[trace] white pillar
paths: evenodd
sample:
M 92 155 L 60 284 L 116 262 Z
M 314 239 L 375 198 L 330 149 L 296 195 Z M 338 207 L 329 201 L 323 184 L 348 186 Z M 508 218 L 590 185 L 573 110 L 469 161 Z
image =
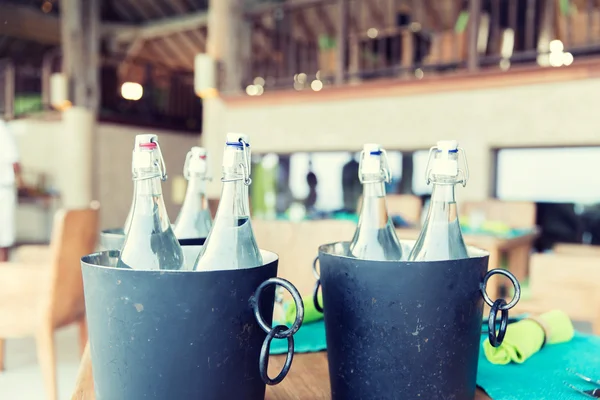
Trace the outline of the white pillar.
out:
M 58 150 L 60 153 L 56 158 L 58 165 L 58 183 L 62 206 L 69 209 L 85 208 L 89 206 L 93 198 L 92 166 L 94 161 L 92 141 L 95 124 L 95 118 L 93 112 L 84 107 L 73 107 L 62 112 L 62 120 L 63 128 L 58 138 L 59 142 Z
M 219 98 L 207 99 L 203 101 L 203 132 L 201 136 L 202 146 L 207 149 L 209 156 L 209 167 L 213 180 L 207 185 L 207 194 L 209 198 L 219 198 L 221 193 L 221 171 L 224 146 L 226 137 L 225 122 L 225 103 Z

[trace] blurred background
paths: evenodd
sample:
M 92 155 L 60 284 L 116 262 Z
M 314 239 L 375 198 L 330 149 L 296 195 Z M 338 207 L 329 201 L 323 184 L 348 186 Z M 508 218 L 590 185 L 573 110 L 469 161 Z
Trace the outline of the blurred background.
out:
M 363 143 L 377 142 L 386 148 L 393 178 L 387 186 L 389 210 L 401 239 L 416 239 L 431 190 L 425 180 L 429 149 L 440 139 L 456 139 L 465 151 L 471 176 L 465 188 L 456 189 L 466 241 L 491 252 L 490 264 L 515 270 L 535 308 L 567 301 L 572 317 L 600 330 L 600 303 L 589 300 L 598 287 L 591 280 L 600 246 L 600 112 L 600 1 L 593 0 L 40 0 L 0 0 L 0 114 L 17 141 L 24 183 L 18 194 L 16 248 L 51 243 L 55 210 L 87 207 L 93 199 L 100 203 L 99 229 L 122 227 L 132 200 L 131 151 L 136 133 L 157 133 L 170 177 L 163 187 L 169 215 L 174 221 L 184 196 L 183 162 L 190 147 L 200 144 L 208 150 L 212 180 L 207 189 L 214 213 L 220 193 L 220 168 L 226 132 L 248 133 L 252 150 L 251 201 L 255 231 L 260 247 L 279 252 L 285 274 L 306 291 L 311 287 L 310 265 L 320 243 L 351 239 L 362 191 L 357 172 Z M 33 341 L 7 342 L 7 372 L 0 372 L 0 398 L 14 399 L 23 387 L 18 368 L 36 368 Z M 79 355 L 72 349 L 64 352 L 60 388 L 63 397 L 71 391 Z M 573 284 L 560 286 L 565 276 L 553 280 L 553 268 L 570 268 Z M 58 339 L 68 349 L 73 327 Z M 499 284 L 499 295 L 511 296 L 511 290 Z M 42 379 L 37 371 L 27 379 Z M 31 399 L 44 398 L 41 391 Z M 564 258 L 541 258 L 549 254 Z

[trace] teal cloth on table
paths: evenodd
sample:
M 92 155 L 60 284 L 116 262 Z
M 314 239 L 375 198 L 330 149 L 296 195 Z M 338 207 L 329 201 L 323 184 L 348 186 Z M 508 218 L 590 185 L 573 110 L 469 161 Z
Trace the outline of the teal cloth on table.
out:
M 303 324 L 299 330 L 294 336 L 294 346 L 295 352 L 302 353 L 322 351 L 326 349 L 326 342 L 324 321 L 321 320 L 306 324 Z M 288 347 L 286 339 L 274 339 L 271 343 L 270 354 L 282 354 L 287 353 L 287 349 Z
M 521 364 L 495 365 L 486 360 L 482 347 L 480 348 L 479 365 L 477 377 L 477 384 L 494 400 L 556 400 L 579 399 L 586 398 L 566 386 L 563 382 L 568 382 L 580 388 L 591 389 L 595 387 L 569 373 L 566 369 L 571 369 L 593 378 L 600 379 L 600 337 L 577 332 L 570 342 L 552 345 L 548 345 Z M 303 325 L 294 336 L 295 351 L 300 353 L 321 351 L 326 349 L 324 320 Z M 287 352 L 287 340 L 273 339 L 271 346 L 271 354 L 282 354 Z M 487 335 L 482 335 L 481 345 L 487 339 Z
M 520 400 L 524 399 L 541 400 L 554 400 L 581 399 L 585 397 L 569 388 L 563 382 L 567 382 L 579 388 L 592 389 L 596 387 L 569 373 L 566 369 L 571 369 L 589 377 L 600 379 L 600 337 L 576 332 L 572 340 L 561 344 L 548 345 L 521 364 L 495 365 L 488 362 L 483 353 L 483 349 L 480 349 L 479 367 L 477 377 L 477 384 L 486 391 L 493 400 Z M 487 336 L 483 336 L 481 341 L 487 340 Z
M 495 231 L 483 229 L 474 229 L 466 225 L 461 225 L 461 231 L 463 235 L 489 235 L 497 237 L 497 238 L 510 239 L 526 235 L 535 231 L 531 228 L 514 228 L 501 231 Z

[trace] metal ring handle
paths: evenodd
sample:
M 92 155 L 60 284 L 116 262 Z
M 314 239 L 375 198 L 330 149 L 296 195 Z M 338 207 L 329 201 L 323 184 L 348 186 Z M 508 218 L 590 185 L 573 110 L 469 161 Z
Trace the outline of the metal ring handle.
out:
M 313 292 L 313 303 L 315 308 L 318 312 L 323 313 L 324 311 L 322 307 L 319 303 L 318 294 L 320 286 L 321 288 L 321 283 L 320 279 L 317 279 Z
M 259 306 L 260 302 L 260 296 L 265 288 L 271 285 L 279 285 L 288 290 L 292 296 L 296 306 L 296 319 L 290 328 L 283 331 L 278 331 L 273 334 L 275 338 L 281 339 L 291 336 L 299 330 L 302 324 L 304 316 L 304 308 L 301 296 L 295 287 L 287 280 L 277 277 L 273 277 L 261 283 L 254 294 L 253 307 L 255 317 L 260 327 L 269 335 L 274 331 L 269 324 L 266 323 L 260 312 Z
M 281 382 L 286 376 L 290 369 L 294 354 L 294 342 L 293 335 L 286 336 L 288 343 L 288 350 L 284 366 L 278 375 L 274 379 L 269 378 L 267 368 L 268 370 L 268 364 L 270 344 L 273 338 L 277 338 L 277 335 L 282 335 L 287 331 L 287 327 L 284 325 L 279 325 L 269 331 L 262 345 L 259 360 L 259 369 L 261 377 L 264 383 L 268 385 L 275 385 Z
M 505 336 L 508 323 L 508 308 L 503 308 L 508 303 L 503 299 L 498 299 L 492 304 L 488 320 L 488 335 L 490 343 L 493 347 L 497 347 L 501 345 Z M 496 320 L 497 314 L 500 309 L 501 313 L 501 317 L 500 326 L 497 333 L 496 330 Z
M 496 303 L 491 299 L 487 293 L 486 289 L 487 283 L 490 277 L 496 274 L 504 275 L 509 278 L 513 285 L 515 290 L 514 295 L 511 301 L 507 304 L 502 305 L 500 309 L 503 310 L 508 310 L 514 307 L 520 299 L 521 291 L 520 285 L 518 281 L 514 275 L 505 269 L 497 268 L 487 272 L 484 278 L 480 289 L 482 293 L 484 299 L 487 304 L 491 307 Z
M 314 275 L 316 279 L 320 279 L 320 274 L 317 270 L 317 262 L 319 261 L 319 257 L 317 255 L 314 260 L 312 266 L 313 275 Z

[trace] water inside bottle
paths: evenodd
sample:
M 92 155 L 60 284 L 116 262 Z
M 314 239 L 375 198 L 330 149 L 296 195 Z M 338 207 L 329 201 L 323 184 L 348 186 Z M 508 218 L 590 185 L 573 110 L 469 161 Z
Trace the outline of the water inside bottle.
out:
M 118 268 L 133 268 L 129 265 L 137 265 L 136 269 L 153 270 L 157 269 L 174 270 L 179 270 L 184 263 L 184 257 L 182 252 L 172 251 L 178 247 L 178 242 L 175 238 L 170 226 L 167 231 L 151 232 L 149 241 L 147 237 L 143 238 L 137 235 L 130 235 L 128 240 L 136 250 L 136 254 L 128 255 L 127 253 L 123 253 L 117 265 Z
M 240 269 L 257 267 L 263 264 L 262 257 L 257 247 L 253 236 L 252 227 L 248 216 L 228 216 L 222 215 L 218 223 L 214 225 L 210 234 L 213 240 L 218 239 L 218 244 L 213 242 L 210 248 L 204 247 L 201 251 L 196 269 L 201 270 L 234 269 Z
M 162 269 L 179 270 L 184 264 L 184 256 L 170 224 L 166 224 L 166 229 L 163 222 L 167 216 L 160 216 L 160 208 L 158 204 L 160 197 L 155 195 L 139 195 L 136 204 L 137 209 L 134 217 L 120 258 L 117 264 L 117 268 L 130 268 L 148 270 Z
M 361 220 L 356 235 L 349 248 L 350 256 L 363 259 L 376 260 L 399 260 L 402 256 L 402 249 L 398 242 L 394 227 L 388 215 L 386 204 L 385 195 L 374 198 L 365 198 L 365 204 L 361 211 Z
M 457 205 L 455 201 L 448 202 L 444 201 L 434 201 L 430 203 L 430 216 L 426 228 L 427 234 L 421 248 L 425 251 L 415 260 L 426 260 L 430 261 L 468 258 L 468 254 L 462 236 L 458 219 L 457 209 Z

